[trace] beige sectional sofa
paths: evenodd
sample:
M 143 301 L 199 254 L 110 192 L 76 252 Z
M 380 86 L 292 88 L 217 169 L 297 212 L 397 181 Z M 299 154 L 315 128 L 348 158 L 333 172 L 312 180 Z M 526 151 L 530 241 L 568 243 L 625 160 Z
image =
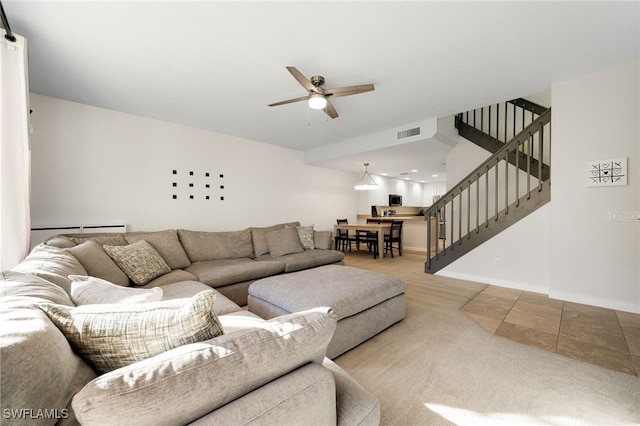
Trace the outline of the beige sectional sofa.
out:
M 265 320 L 239 306 L 247 297 L 244 291 L 259 275 L 284 273 L 324 262 L 339 263 L 343 260 L 330 249 L 331 234 L 314 233 L 316 248 L 301 249 L 288 239 L 299 226 L 294 223 L 227 233 L 209 233 L 179 230 L 143 233 L 58 236 L 34 248 L 22 264 L 0 275 L 0 412 L 2 424 L 171 425 L 188 424 L 367 425 L 380 423 L 379 401 L 324 355 L 336 326 L 336 316 L 330 308 L 322 307 Z M 130 261 L 138 255 L 130 249 L 151 246 L 155 254 L 132 272 Z M 151 278 L 158 268 L 165 272 Z M 153 262 L 161 257 L 161 268 Z
M 78 259 L 91 275 L 125 285 L 131 281 L 104 251 L 103 246 L 126 246 L 143 240 L 149 243 L 165 261 L 170 270 L 143 284 L 147 288 L 188 280 L 199 281 L 217 290 L 240 306 L 246 305 L 249 285 L 259 279 L 283 273 L 293 272 L 329 264 L 343 264 L 344 253 L 332 249 L 332 231 L 316 231 L 311 227 L 300 226 L 299 221 L 264 227 L 253 227 L 238 231 L 220 232 L 209 232 L 174 229 L 152 232 L 140 232 L 93 234 L 78 234 L 62 235 L 49 239 L 46 244 L 66 249 Z M 303 245 L 299 236 L 305 232 L 312 239 Z

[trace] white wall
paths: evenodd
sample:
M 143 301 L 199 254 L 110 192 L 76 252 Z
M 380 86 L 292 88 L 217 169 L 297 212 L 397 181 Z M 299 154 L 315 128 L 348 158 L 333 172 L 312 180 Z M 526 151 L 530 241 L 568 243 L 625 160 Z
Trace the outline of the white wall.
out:
M 549 229 L 548 206 L 544 206 L 438 272 L 438 275 L 487 283 L 495 285 L 547 294 L 549 290 L 549 267 L 548 262 L 549 240 Z M 453 187 L 471 171 L 488 158 L 492 154 L 460 136 L 457 146 L 447 155 L 447 187 Z M 480 210 L 480 222 L 485 220 L 484 208 Z M 490 216 L 494 214 L 493 202 L 490 202 Z M 466 230 L 466 224 L 464 223 L 463 235 Z M 492 199 L 493 190 L 489 190 Z M 472 206 L 475 199 L 475 193 L 472 200 Z
M 551 202 L 439 272 L 443 275 L 549 294 L 553 298 L 640 313 L 640 223 L 609 222 L 609 211 L 640 211 L 640 86 L 640 63 L 636 63 L 554 84 L 552 88 L 552 150 Z M 628 156 L 629 173 L 627 186 L 596 188 L 587 188 L 585 182 L 585 165 L 587 161 Z M 455 182 L 484 159 L 476 147 L 460 143 L 447 158 L 447 178 Z
M 157 230 L 171 228 L 182 228 L 198 230 L 234 230 L 252 226 L 265 226 L 281 222 L 298 220 L 304 224 L 314 224 L 316 229 L 330 230 L 338 217 L 355 217 L 357 201 L 353 174 L 304 165 L 301 152 L 252 141 L 38 95 L 32 93 L 31 100 L 33 133 L 32 138 L 32 226 L 126 223 L 129 230 Z M 175 180 L 180 185 L 176 190 L 171 186 Z M 191 191 L 186 187 L 191 181 L 195 186 Z M 194 178 L 188 177 L 188 171 L 195 171 Z M 172 176 L 172 169 L 178 170 L 179 176 Z M 213 186 L 207 190 L 203 185 L 208 182 Z M 210 178 L 203 177 L 205 172 L 212 173 Z M 174 193 L 178 193 L 178 200 L 171 199 Z M 197 199 L 187 199 L 192 192 Z M 204 200 L 206 193 L 213 199 Z
M 640 86 L 640 61 L 627 65 L 552 85 L 552 126 L 553 130 L 552 151 L 552 188 L 550 296 L 640 313 L 640 223 L 610 222 L 607 214 L 612 211 L 640 211 Z M 628 156 L 628 186 L 590 188 L 586 186 L 585 165 L 588 161 Z

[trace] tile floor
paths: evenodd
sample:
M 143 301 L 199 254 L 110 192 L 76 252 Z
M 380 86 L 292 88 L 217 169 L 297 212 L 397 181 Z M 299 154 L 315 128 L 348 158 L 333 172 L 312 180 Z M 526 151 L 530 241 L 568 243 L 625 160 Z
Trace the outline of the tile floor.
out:
M 462 308 L 463 312 L 485 329 L 492 333 L 509 339 L 636 376 L 640 376 L 640 315 L 556 300 L 540 294 L 492 286 L 488 286 Z

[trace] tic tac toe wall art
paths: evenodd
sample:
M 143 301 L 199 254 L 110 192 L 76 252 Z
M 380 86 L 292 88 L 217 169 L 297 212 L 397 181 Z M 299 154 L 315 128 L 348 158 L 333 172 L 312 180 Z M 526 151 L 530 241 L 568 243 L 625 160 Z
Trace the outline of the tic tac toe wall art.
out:
M 586 165 L 586 178 L 588 187 L 613 186 L 627 185 L 627 157 L 622 158 L 588 161 Z

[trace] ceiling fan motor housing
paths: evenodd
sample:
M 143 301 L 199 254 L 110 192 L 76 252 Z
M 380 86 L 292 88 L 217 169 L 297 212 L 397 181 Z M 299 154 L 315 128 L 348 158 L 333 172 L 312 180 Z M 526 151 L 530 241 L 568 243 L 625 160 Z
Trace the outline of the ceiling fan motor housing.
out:
M 323 76 L 317 75 L 313 75 L 310 80 L 313 85 L 313 86 L 318 87 L 322 86 L 324 84 L 325 80 Z

